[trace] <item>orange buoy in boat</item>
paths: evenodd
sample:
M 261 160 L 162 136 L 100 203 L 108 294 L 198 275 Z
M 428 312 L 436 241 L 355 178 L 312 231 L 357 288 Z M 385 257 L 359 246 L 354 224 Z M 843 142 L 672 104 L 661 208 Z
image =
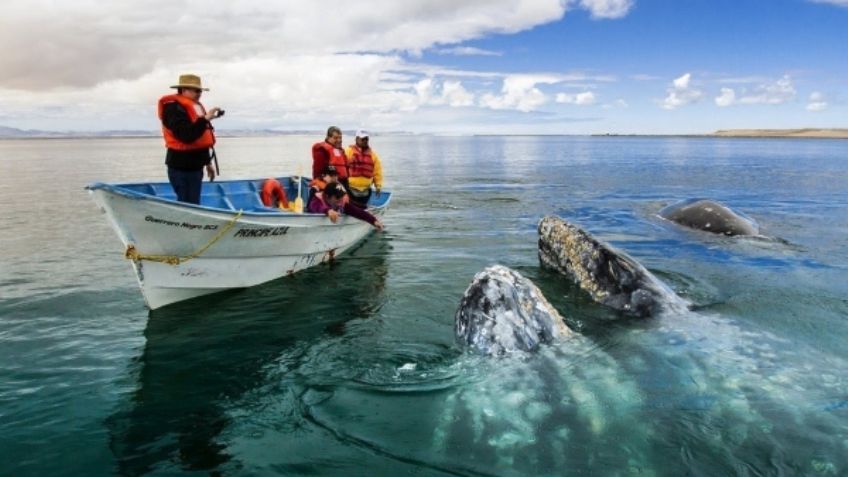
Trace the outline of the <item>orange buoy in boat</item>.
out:
M 264 182 L 260 196 L 263 204 L 268 207 L 275 207 L 287 209 L 289 208 L 288 200 L 284 190 L 281 185 L 280 182 L 273 178 L 269 178 Z

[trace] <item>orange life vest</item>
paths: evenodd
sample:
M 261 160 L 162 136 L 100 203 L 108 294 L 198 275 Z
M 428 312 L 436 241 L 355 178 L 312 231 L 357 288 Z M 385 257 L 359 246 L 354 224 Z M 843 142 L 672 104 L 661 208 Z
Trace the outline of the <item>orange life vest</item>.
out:
M 308 185 L 311 188 L 313 188 L 318 191 L 323 191 L 326 186 L 326 182 L 320 179 L 312 179 Z
M 338 174 L 339 179 L 345 179 L 348 177 L 347 160 L 344 150 L 335 147 L 325 141 L 320 143 L 316 143 L 313 148 L 321 147 L 327 152 L 329 159 L 329 165 L 334 166 Z
M 327 184 L 328 183 L 321 179 L 312 179 L 309 184 L 310 192 L 310 199 L 315 196 L 322 193 Z M 348 194 L 345 194 L 342 199 L 341 202 L 342 205 L 349 203 L 349 198 Z M 323 197 L 323 194 L 320 196 Z
M 349 170 L 348 170 L 350 177 L 359 177 L 374 178 L 374 162 L 370 148 L 363 150 L 357 146 L 351 146 L 352 158 L 350 159 Z
M 211 125 L 198 139 L 191 143 L 185 143 L 176 138 L 172 132 L 162 124 L 162 131 L 167 148 L 182 151 L 204 149 L 212 147 L 215 143 L 215 137 Z M 173 102 L 177 102 L 184 108 L 188 115 L 190 121 L 193 123 L 206 114 L 205 109 L 201 103 L 193 101 L 187 97 L 177 94 L 163 96 L 158 103 L 158 114 L 160 121 L 163 119 L 164 108 L 166 104 Z

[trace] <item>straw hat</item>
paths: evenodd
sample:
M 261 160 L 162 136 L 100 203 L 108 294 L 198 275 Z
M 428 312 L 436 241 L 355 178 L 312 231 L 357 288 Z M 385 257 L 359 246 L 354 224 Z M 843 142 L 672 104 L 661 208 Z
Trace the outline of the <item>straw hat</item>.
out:
M 199 76 L 191 74 L 184 74 L 179 77 L 178 84 L 170 87 L 173 88 L 191 88 L 200 90 L 204 91 L 208 91 L 210 89 L 202 87 L 201 80 Z

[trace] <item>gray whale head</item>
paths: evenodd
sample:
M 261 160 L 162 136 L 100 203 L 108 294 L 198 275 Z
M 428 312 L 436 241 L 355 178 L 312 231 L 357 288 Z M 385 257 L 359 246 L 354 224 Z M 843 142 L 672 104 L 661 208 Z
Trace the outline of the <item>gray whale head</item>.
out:
M 573 280 L 597 302 L 632 315 L 643 317 L 652 315 L 661 310 L 665 305 L 682 300 L 640 264 L 626 254 L 598 240 L 578 227 L 558 217 L 546 216 L 539 222 L 539 256 L 541 264 L 562 273 Z
M 708 232 L 730 236 L 743 235 L 759 235 L 759 227 L 756 222 L 735 212 L 722 204 L 708 199 L 688 199 L 665 207 L 658 213 L 662 218 L 687 227 Z
M 534 351 L 540 344 L 553 342 L 572 333 L 557 310 L 547 301 L 540 291 L 531 281 L 512 269 L 499 265 L 493 265 L 476 274 L 463 296 L 455 316 L 455 335 L 457 343 L 474 351 L 486 355 L 499 356 L 516 351 Z

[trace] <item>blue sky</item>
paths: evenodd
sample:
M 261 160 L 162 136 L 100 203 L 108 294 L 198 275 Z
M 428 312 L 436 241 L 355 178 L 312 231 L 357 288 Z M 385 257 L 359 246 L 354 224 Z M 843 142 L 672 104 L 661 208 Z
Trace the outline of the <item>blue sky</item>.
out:
M 848 0 L 491 0 L 398 2 L 385 0 L 299 2 L 288 0 L 262 3 L 155 0 L 144 2 L 117 1 L 99 6 L 82 1 L 12 0 L 0 22 L 0 41 L 9 46 L 0 53 L 0 125 L 19 128 L 61 130 L 157 129 L 153 105 L 183 71 L 200 74 L 211 90 L 203 96 L 207 106 L 221 105 L 229 112 L 218 128 L 324 129 L 328 124 L 376 130 L 452 134 L 702 133 L 731 128 L 848 127 Z M 44 34 L 35 40 L 31 32 L 36 28 Z M 163 17 L 176 19 L 175 24 L 161 23 Z
M 844 74 L 848 58 L 846 51 L 848 9 L 794 0 L 716 0 L 644 1 L 635 4 L 625 17 L 615 20 L 592 20 L 585 10 L 568 14 L 561 20 L 512 35 L 497 35 L 467 43 L 482 49 L 501 52 L 511 59 L 506 64 L 501 57 L 458 58 L 452 65 L 460 68 L 501 69 L 518 72 L 535 69 L 567 70 L 575 67 L 624 75 L 638 73 L 669 77 L 677 75 L 683 70 L 711 72 L 718 74 L 768 74 L 780 77 L 784 72 L 810 69 Z M 425 55 L 424 60 L 437 61 L 433 55 Z

